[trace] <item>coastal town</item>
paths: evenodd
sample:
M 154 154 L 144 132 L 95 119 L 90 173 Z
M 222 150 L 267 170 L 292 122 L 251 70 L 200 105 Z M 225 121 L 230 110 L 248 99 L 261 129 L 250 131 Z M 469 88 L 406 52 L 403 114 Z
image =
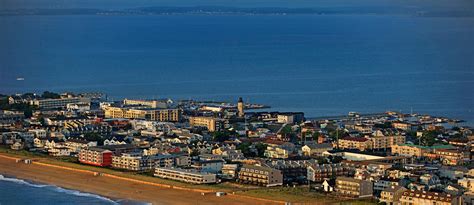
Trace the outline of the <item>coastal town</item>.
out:
M 271 105 L 253 104 L 237 96 L 234 102 L 227 102 L 163 99 L 124 99 L 117 101 L 110 100 L 103 93 L 56 93 L 46 91 L 40 94 L 30 93 L 11 95 L 0 95 L 0 153 L 28 153 L 32 156 L 43 156 L 89 167 L 97 167 L 188 184 L 210 186 L 219 191 L 219 186 L 229 186 L 263 190 L 286 187 L 337 199 L 364 201 L 368 204 L 413 205 L 465 205 L 474 204 L 474 167 L 471 159 L 474 146 L 474 129 L 460 120 L 423 114 L 388 111 L 374 114 L 351 112 L 343 116 L 310 118 L 300 111 L 280 112 L 270 109 Z M 226 197 L 227 192 L 216 192 L 215 197 Z M 318 197 L 305 203 L 318 202 Z

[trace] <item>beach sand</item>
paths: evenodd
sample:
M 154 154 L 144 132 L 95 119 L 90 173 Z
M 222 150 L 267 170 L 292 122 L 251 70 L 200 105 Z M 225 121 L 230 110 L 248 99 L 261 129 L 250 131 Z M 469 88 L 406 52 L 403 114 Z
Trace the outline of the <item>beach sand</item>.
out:
M 73 171 L 52 167 L 44 166 L 36 164 L 32 164 L 16 163 L 14 159 L 8 159 L 0 156 L 0 174 L 14 177 L 40 183 L 56 185 L 64 188 L 78 190 L 84 192 L 92 193 L 115 199 L 126 199 L 138 201 L 149 202 L 155 205 L 162 204 L 255 204 L 279 204 L 274 202 L 261 201 L 254 199 L 231 195 L 216 198 L 215 194 L 209 193 L 203 196 L 200 192 L 179 190 L 138 183 L 104 176 L 93 176 L 93 174 Z

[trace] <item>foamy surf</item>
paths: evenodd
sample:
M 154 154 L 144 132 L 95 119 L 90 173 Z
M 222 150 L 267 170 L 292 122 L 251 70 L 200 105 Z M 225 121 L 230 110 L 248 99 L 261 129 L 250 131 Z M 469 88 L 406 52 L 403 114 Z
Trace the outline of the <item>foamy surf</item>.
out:
M 0 175 L 0 181 L 5 181 L 23 185 L 25 185 L 37 188 L 44 188 L 52 190 L 56 192 L 82 197 L 95 198 L 104 201 L 108 202 L 115 205 L 121 204 L 113 200 L 99 195 L 88 193 L 82 192 L 75 190 L 66 189 L 56 186 L 52 185 L 48 185 L 31 183 L 21 179 L 11 178 Z

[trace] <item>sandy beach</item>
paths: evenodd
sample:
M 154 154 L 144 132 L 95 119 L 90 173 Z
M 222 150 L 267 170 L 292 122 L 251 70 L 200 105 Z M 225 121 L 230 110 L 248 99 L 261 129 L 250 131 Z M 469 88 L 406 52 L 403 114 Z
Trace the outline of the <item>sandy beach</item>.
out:
M 56 185 L 64 188 L 78 190 L 84 192 L 92 193 L 115 199 L 126 199 L 138 201 L 149 202 L 155 205 L 162 204 L 282 204 L 277 202 L 263 201 L 253 198 L 249 198 L 242 196 L 229 195 L 221 197 L 216 197 L 215 194 L 209 193 L 203 196 L 200 192 L 167 188 L 130 181 L 124 180 L 117 178 L 105 176 L 94 176 L 93 174 L 86 172 L 75 171 L 46 166 L 39 164 L 32 164 L 16 163 L 14 159 L 5 157 L 0 154 L 0 174 L 14 177 L 40 183 Z

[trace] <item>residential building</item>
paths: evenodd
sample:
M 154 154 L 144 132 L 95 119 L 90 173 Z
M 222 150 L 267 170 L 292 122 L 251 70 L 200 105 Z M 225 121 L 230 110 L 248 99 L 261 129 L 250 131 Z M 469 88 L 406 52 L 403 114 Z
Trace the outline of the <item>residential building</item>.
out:
M 417 126 L 413 124 L 405 122 L 393 122 L 392 125 L 394 128 L 406 131 L 415 131 L 417 130 Z
M 162 178 L 168 179 L 185 182 L 195 184 L 208 184 L 217 183 L 217 181 L 216 174 L 206 173 L 195 171 L 197 170 L 174 168 L 159 168 L 159 167 L 155 169 L 155 171 L 154 176 Z
M 241 183 L 257 185 L 269 187 L 272 186 L 278 186 L 283 185 L 283 176 L 281 171 L 279 170 L 268 167 L 254 165 L 250 165 L 244 164 L 240 169 L 238 173 L 238 179 L 237 181 Z
M 69 148 L 65 147 L 55 147 L 48 149 L 48 151 L 49 155 L 57 157 L 64 156 L 70 156 L 71 153 Z
M 90 147 L 86 149 L 82 149 L 79 153 L 79 161 L 82 163 L 91 165 L 104 167 L 109 166 L 111 165 L 112 161 L 112 152 L 109 150 L 98 147 Z
M 169 100 L 140 100 L 128 99 L 124 99 L 123 102 L 124 105 L 143 106 L 145 106 L 151 108 L 161 108 L 163 109 L 168 108 L 168 104 L 172 102 Z
M 474 193 L 474 179 L 472 178 L 462 178 L 464 179 L 459 179 L 457 183 L 461 186 L 465 188 L 469 191 Z
M 393 145 L 391 150 L 392 154 L 394 154 L 404 156 L 408 156 L 421 157 L 428 151 L 427 147 L 423 146 L 408 144 L 401 144 L 397 145 Z
M 442 163 L 445 165 L 455 166 L 457 165 L 461 165 L 470 160 L 469 159 L 468 153 L 455 149 L 437 149 L 433 152 L 437 155 L 436 156 L 440 158 Z
M 401 198 L 403 194 L 407 189 L 401 186 L 391 186 L 382 191 L 381 194 L 380 200 L 381 202 L 385 202 L 388 205 L 399 205 L 401 204 L 400 199 Z
M 323 182 L 324 180 L 328 180 L 332 178 L 335 178 L 344 176 L 348 176 L 349 172 L 349 168 L 344 165 L 344 164 L 339 163 L 337 164 L 321 164 L 323 165 L 315 164 L 311 165 L 307 167 L 307 178 L 309 181 L 316 182 Z
M 336 185 L 335 190 L 339 193 L 346 196 L 358 198 L 365 197 L 371 197 L 373 193 L 373 186 L 372 182 L 365 180 L 356 179 L 347 177 L 338 177 L 336 180 Z
M 177 122 L 181 120 L 181 111 L 178 109 L 170 109 L 150 108 L 128 107 L 123 107 L 105 106 L 103 108 L 106 118 L 120 118 L 133 119 L 148 120 L 166 122 Z
M 308 156 L 322 156 L 323 154 L 324 153 L 333 149 L 333 148 L 332 144 L 328 143 L 318 144 L 311 143 L 313 144 L 309 144 L 305 145 L 301 148 L 303 155 Z
M 211 117 L 204 117 L 198 116 L 200 117 L 189 117 L 189 123 L 191 127 L 203 127 L 207 128 L 210 132 L 212 132 L 220 130 L 221 127 L 220 122 L 218 119 Z
M 70 139 L 65 142 L 65 146 L 72 152 L 77 153 L 79 153 L 81 149 L 84 149 L 88 147 L 93 147 L 97 146 L 97 142 L 95 141 L 89 141 L 78 139 Z
M 361 151 L 369 150 L 372 149 L 372 141 L 369 140 L 369 139 L 361 137 L 346 137 L 342 139 L 339 139 L 337 142 L 336 148 L 337 147 L 340 149 L 357 149 Z
M 156 167 L 170 167 L 174 166 L 174 162 L 175 156 L 169 155 L 164 155 L 142 156 L 137 153 L 124 153 L 119 156 L 113 156 L 112 161 L 112 167 L 134 171 L 146 171 L 154 169 Z
M 374 136 L 376 137 L 371 137 L 370 139 L 372 142 L 372 149 L 385 149 L 390 148 L 394 145 L 403 144 L 406 142 L 406 137 L 404 136 Z
M 405 191 L 404 191 L 400 199 L 401 205 L 455 205 L 458 200 L 457 199 L 457 198 L 449 194 L 440 193 L 434 192 L 419 191 L 411 190 L 407 190 Z
M 202 172 L 213 173 L 217 174 L 217 173 L 221 172 L 222 168 L 223 168 L 224 162 L 223 160 L 202 160 L 198 161 L 193 164 L 192 163 L 192 167 Z
M 83 102 L 84 103 L 90 103 L 90 99 L 89 98 L 71 97 L 66 97 L 68 98 L 50 99 L 34 99 L 30 101 L 30 104 L 36 106 L 40 109 L 44 110 L 53 109 L 66 108 L 68 104 L 74 104 Z
M 224 164 L 222 168 L 222 174 L 223 178 L 232 179 L 236 178 L 237 177 L 238 169 L 239 168 L 238 164 Z

